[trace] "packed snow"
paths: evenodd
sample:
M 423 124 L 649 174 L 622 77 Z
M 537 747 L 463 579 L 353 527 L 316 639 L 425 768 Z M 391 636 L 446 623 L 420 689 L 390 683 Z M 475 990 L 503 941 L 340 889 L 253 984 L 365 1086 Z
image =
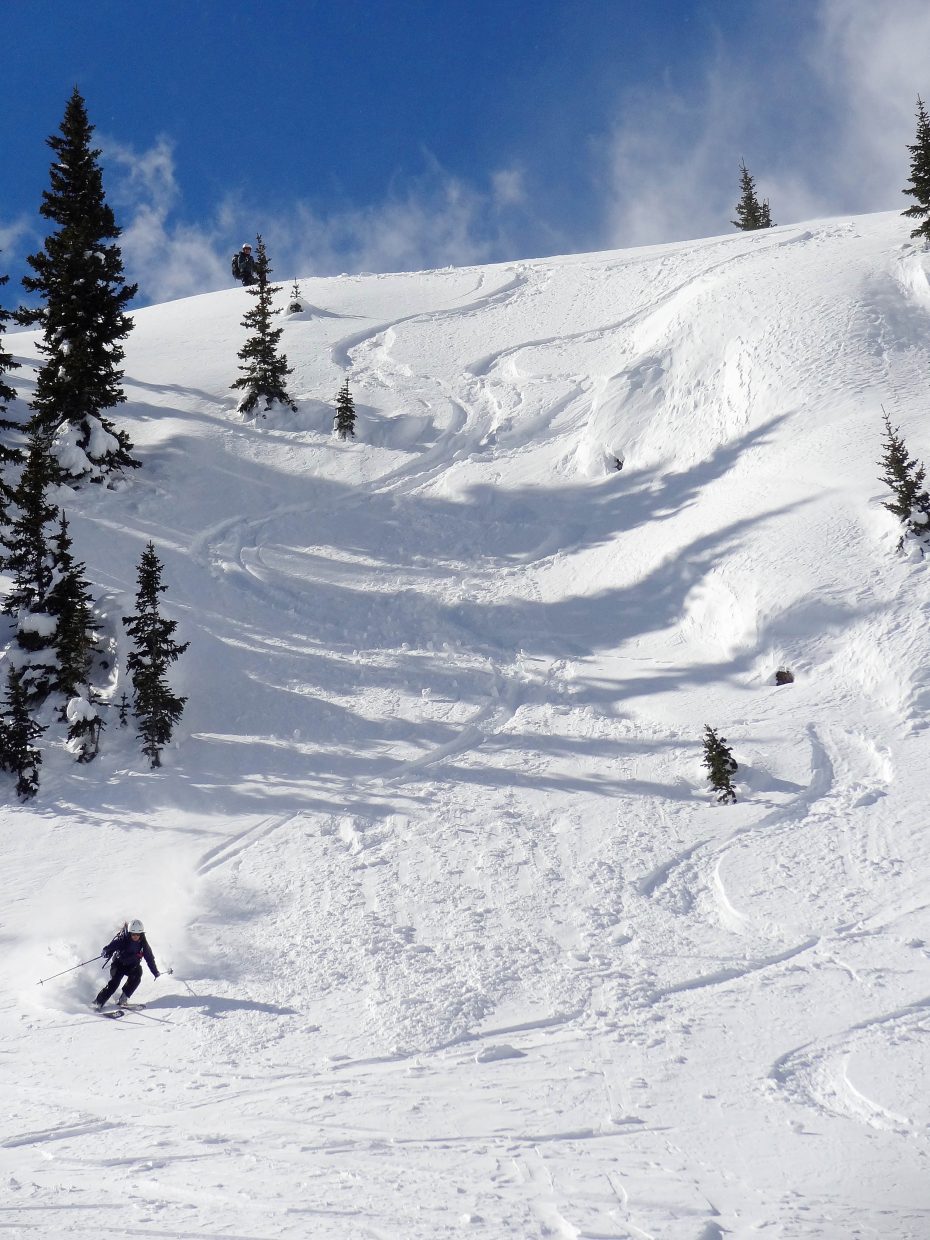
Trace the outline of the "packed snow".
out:
M 50 728 L 38 798 L 21 806 L 3 775 L 0 1230 L 25 1237 L 125 1235 L 272 1240 L 723 1240 L 925 1240 L 930 1233 L 930 844 L 926 811 L 930 781 L 930 564 L 895 553 L 900 534 L 877 478 L 884 406 L 915 456 L 930 460 L 930 257 L 909 243 L 907 222 L 892 214 L 832 220 L 646 249 L 401 275 L 299 278 L 307 310 L 280 319 L 297 408 L 245 421 L 231 392 L 249 296 L 240 288 L 138 311 L 126 355 L 127 404 L 115 412 L 144 465 L 119 487 L 59 491 L 112 655 L 100 757 L 80 766 Z M 189 704 L 161 771 L 150 771 L 119 711 L 139 555 L 150 539 L 164 565 L 165 609 L 190 647 L 170 676 Z M 104 977 L 97 961 L 36 984 L 95 955 L 127 917 L 142 918 L 163 977 L 143 976 L 144 1011 L 106 1022 L 88 1008 Z M 725 735 L 738 763 L 736 805 L 716 805 L 701 765 L 704 724 Z M 39 356 L 34 333 L 5 337 L 24 369 L 10 375 L 28 401 Z M 348 377 L 358 413 L 355 442 L 332 437 L 333 400 Z

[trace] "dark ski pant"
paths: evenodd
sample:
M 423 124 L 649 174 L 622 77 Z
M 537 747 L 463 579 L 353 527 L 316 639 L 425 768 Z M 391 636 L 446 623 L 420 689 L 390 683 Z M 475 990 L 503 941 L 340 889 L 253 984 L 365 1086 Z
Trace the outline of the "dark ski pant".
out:
M 121 980 L 125 975 L 127 980 L 123 988 L 123 997 L 128 999 L 133 994 L 140 984 L 142 976 L 142 968 L 141 964 L 131 967 L 127 969 L 116 960 L 111 965 L 110 981 L 102 988 L 96 997 L 95 1003 L 102 1005 L 108 1000 L 118 987 Z

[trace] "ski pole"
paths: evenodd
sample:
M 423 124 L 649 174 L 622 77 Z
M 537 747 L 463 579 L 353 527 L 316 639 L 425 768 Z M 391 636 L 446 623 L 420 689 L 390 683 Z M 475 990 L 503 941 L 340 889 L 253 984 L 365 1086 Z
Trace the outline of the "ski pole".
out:
M 178 978 L 185 987 L 188 992 L 192 997 L 197 998 L 199 997 L 192 989 L 187 981 L 182 978 Z
M 38 984 L 43 984 L 48 981 L 68 973 L 95 961 L 102 958 L 103 954 L 101 952 L 98 956 L 55 974 L 45 979 L 39 979 Z

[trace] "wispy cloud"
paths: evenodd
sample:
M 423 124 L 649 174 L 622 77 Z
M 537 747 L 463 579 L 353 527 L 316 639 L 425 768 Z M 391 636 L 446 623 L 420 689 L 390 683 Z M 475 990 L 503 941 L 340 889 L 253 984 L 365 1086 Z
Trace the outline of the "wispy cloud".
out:
M 909 158 L 904 145 L 914 140 L 916 95 L 930 96 L 930 8 L 924 0 L 885 0 L 880 5 L 871 0 L 822 0 L 819 39 L 810 53 L 811 69 L 831 100 L 833 141 L 829 170 L 830 181 L 867 211 L 907 205 L 899 193 L 907 177 Z
M 271 211 L 229 196 L 216 205 L 208 218 L 195 224 L 180 218 L 183 205 L 176 175 L 173 144 L 163 137 L 152 148 L 141 151 L 111 140 L 104 141 L 110 199 L 117 209 L 122 227 L 121 246 L 128 278 L 140 282 L 140 300 L 164 301 L 230 285 L 229 262 L 233 250 L 260 231 L 268 244 L 276 279 L 351 271 L 379 272 L 487 262 L 510 256 L 518 245 L 514 216 L 525 213 L 526 199 L 519 170 L 499 169 L 483 189 L 452 175 L 427 154 L 423 174 L 389 190 L 378 204 L 325 212 L 304 201 Z
M 930 92 L 926 50 L 930 43 L 930 7 L 922 0 L 818 0 L 804 10 L 804 20 L 783 20 L 754 45 L 720 43 L 696 84 L 684 95 L 670 87 L 627 96 L 618 104 L 618 122 L 593 149 L 602 160 L 604 243 L 630 245 L 728 232 L 738 192 L 738 162 L 745 157 L 761 197 L 769 197 L 777 223 L 825 215 L 893 209 L 903 204 L 900 193 L 909 169 L 905 144 L 913 139 L 915 95 Z
M 140 301 L 160 302 L 216 289 L 229 283 L 228 262 L 223 256 L 224 220 L 222 212 L 206 224 L 194 225 L 172 218 L 182 199 L 176 177 L 173 144 L 163 136 L 150 149 L 141 152 L 113 140 L 104 140 L 103 148 L 108 170 L 108 196 L 118 212 L 123 231 L 120 243 L 128 279 L 140 283 Z
M 23 217 L 11 220 L 0 220 L 0 271 L 0 275 L 8 275 L 12 267 L 22 263 L 26 254 L 32 250 L 39 243 L 33 222 Z

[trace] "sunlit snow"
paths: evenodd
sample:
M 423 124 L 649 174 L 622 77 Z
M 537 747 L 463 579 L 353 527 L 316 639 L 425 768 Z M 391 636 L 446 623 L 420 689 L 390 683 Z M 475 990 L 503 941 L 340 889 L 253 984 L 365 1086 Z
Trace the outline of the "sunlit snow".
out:
M 930 1231 L 930 918 L 929 764 L 930 566 L 895 552 L 900 535 L 878 478 L 883 405 L 917 457 L 930 459 L 930 258 L 909 244 L 907 222 L 889 213 L 645 249 L 404 275 L 298 279 L 309 310 L 280 318 L 297 411 L 244 420 L 232 392 L 250 299 L 242 288 L 141 310 L 126 348 L 126 405 L 114 411 L 143 464 L 121 489 L 58 493 L 116 653 L 99 758 L 78 766 L 50 727 L 38 799 L 22 808 L 4 779 L 0 1092 L 4 1100 L 0 1227 L 22 1236 L 166 1235 L 271 1240 L 594 1240 L 925 1240 Z M 164 608 L 190 646 L 170 677 L 189 703 L 162 770 L 153 773 L 118 716 L 139 556 L 150 539 L 164 565 Z M 36 982 L 93 956 L 130 917 L 142 918 L 164 978 L 142 977 L 144 1011 L 106 1022 L 88 1009 L 105 976 L 96 961 L 41 986 Z M 739 766 L 735 806 L 714 804 L 700 760 L 704 724 L 726 736 Z M 355 443 L 332 437 L 333 400 L 347 376 L 358 413 Z M 37 352 L 32 333 L 4 337 L 26 369 L 11 374 L 28 400 Z

